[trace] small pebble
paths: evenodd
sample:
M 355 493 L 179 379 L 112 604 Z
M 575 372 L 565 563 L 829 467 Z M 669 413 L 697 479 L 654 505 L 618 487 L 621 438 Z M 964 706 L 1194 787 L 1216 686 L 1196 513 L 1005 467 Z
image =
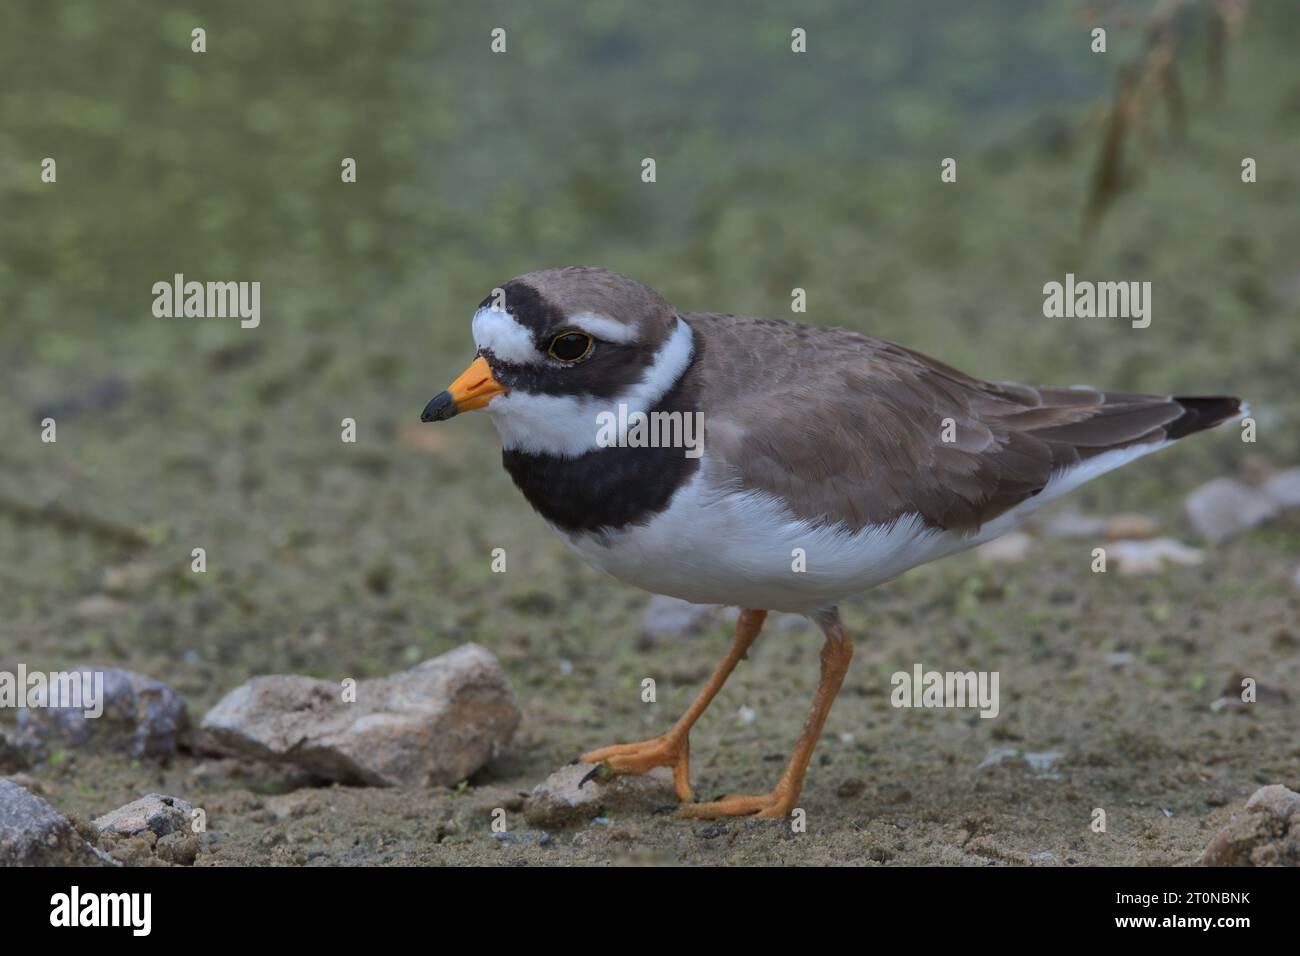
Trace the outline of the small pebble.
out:
M 975 552 L 978 558 L 984 561 L 994 563 L 1019 563 L 1027 558 L 1033 546 L 1032 538 L 1022 532 L 1011 532 L 979 546 Z
M 715 605 L 701 605 L 662 595 L 655 595 L 648 604 L 641 618 L 641 634 L 643 642 L 650 645 L 684 638 L 700 633 L 717 618 L 719 607 Z
M 1107 523 L 1102 519 L 1083 515 L 1074 511 L 1067 511 L 1051 516 L 1043 526 L 1044 533 L 1050 537 L 1068 539 L 1096 538 L 1104 534 Z
M 1197 565 L 1203 562 L 1203 552 L 1168 537 L 1146 540 L 1127 540 L 1114 542 L 1106 546 L 1107 559 L 1113 560 L 1119 573 L 1123 575 L 1141 575 L 1161 572 L 1167 563 L 1182 565 Z
M 1105 535 L 1112 540 L 1125 540 L 1148 539 L 1156 536 L 1159 528 L 1158 524 L 1154 519 L 1140 514 L 1127 513 L 1116 515 L 1107 520 L 1105 527 Z
M 1200 535 L 1212 542 L 1220 542 L 1273 516 L 1278 507 L 1276 502 L 1259 490 L 1235 479 L 1220 478 L 1211 481 L 1194 490 L 1185 500 L 1185 509 L 1192 524 Z
M 1282 508 L 1295 508 L 1300 507 L 1300 467 L 1289 469 L 1274 475 L 1265 482 L 1262 488 L 1263 493 Z

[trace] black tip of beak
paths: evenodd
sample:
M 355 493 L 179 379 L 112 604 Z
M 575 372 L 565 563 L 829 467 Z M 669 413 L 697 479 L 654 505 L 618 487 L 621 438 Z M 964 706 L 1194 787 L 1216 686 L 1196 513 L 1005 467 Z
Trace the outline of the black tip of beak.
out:
M 422 422 L 431 422 L 442 421 L 455 416 L 458 412 L 455 401 L 449 391 L 444 390 L 432 399 L 423 410 L 421 417 Z

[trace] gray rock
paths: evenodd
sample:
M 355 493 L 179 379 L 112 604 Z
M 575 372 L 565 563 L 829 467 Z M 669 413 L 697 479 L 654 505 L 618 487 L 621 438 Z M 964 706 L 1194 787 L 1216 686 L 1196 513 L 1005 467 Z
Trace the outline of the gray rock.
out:
M 151 792 L 143 797 L 96 818 L 92 822 L 101 834 L 112 833 L 121 836 L 135 836 L 145 832 L 151 832 L 159 838 L 172 833 L 190 832 L 192 805 L 178 798 Z
M 1282 508 L 1300 508 L 1300 468 L 1292 468 L 1273 475 L 1265 482 L 1261 490 L 1269 498 Z
M 1022 756 L 1029 766 L 1031 771 L 1035 774 L 1046 779 L 1059 779 L 1060 775 L 1057 771 L 1057 764 L 1066 755 L 1061 752 L 1048 751 L 1050 752 L 1024 752 Z
M 186 702 L 165 684 L 143 675 L 120 669 L 82 666 L 72 670 L 102 675 L 103 711 L 99 717 L 87 717 L 84 708 L 66 707 L 20 708 L 17 715 L 21 743 L 39 748 L 57 744 L 89 749 L 120 751 L 135 757 L 165 757 L 173 755 L 190 728 Z
M 976 558 L 991 563 L 1017 563 L 1025 561 L 1034 547 L 1033 540 L 1025 533 L 1013 531 L 978 546 L 975 550 Z
M 1281 820 L 1289 820 L 1294 817 L 1300 820 L 1300 795 L 1284 786 L 1275 784 L 1260 788 L 1246 801 L 1245 808 L 1247 812 L 1261 812 L 1270 814 Z
M 1027 766 L 1018 748 L 1008 747 L 995 747 L 990 749 L 987 755 L 975 768 L 976 772 L 998 767 L 1007 761 L 1014 761 L 1023 766 Z
M 1202 866 L 1300 866 L 1300 795 L 1281 785 L 1274 784 L 1258 789 L 1245 803 L 1245 812 L 1238 816 L 1212 839 L 1197 861 Z
M 717 616 L 718 605 L 701 605 L 662 595 L 654 595 L 646 607 L 641 618 L 641 630 L 643 641 L 655 643 L 683 638 L 699 633 Z
M 1112 542 L 1106 546 L 1107 557 L 1114 562 L 1118 573 L 1131 576 L 1159 573 L 1169 564 L 1186 565 L 1199 565 L 1204 559 L 1203 552 L 1167 536 L 1144 540 L 1120 540 Z
M 1076 511 L 1063 511 L 1052 515 L 1043 521 L 1043 531 L 1048 537 L 1067 539 L 1084 539 L 1102 537 L 1106 528 L 1106 521 L 1101 518 L 1083 515 Z
M 11 866 L 116 866 L 115 862 L 83 839 L 72 823 L 57 812 L 46 802 L 8 780 L 0 779 L 0 867 Z
M 1030 752 L 1011 747 L 995 747 L 990 750 L 984 760 L 975 767 L 976 772 L 1004 766 L 1026 768 L 1032 778 L 1045 780 L 1060 780 L 1057 764 L 1067 755 L 1061 752 L 1050 751 L 1040 752 Z
M 542 828 L 561 828 L 577 825 L 611 813 L 627 810 L 646 812 L 678 803 L 671 770 L 665 767 L 656 768 L 643 775 L 613 775 L 604 780 L 594 779 L 579 787 L 584 777 L 594 769 L 593 765 L 580 763 L 566 766 L 556 771 L 532 791 L 525 806 L 525 818 L 531 826 Z
M 480 645 L 467 644 L 401 673 L 356 683 L 355 702 L 345 702 L 341 684 L 299 676 L 256 677 L 227 694 L 203 719 L 201 745 L 212 752 L 291 764 L 330 780 L 381 786 L 421 787 L 457 784 L 475 772 L 509 744 L 521 715 L 504 673 L 495 658 Z
M 1278 504 L 1259 490 L 1234 479 L 1219 478 L 1202 485 L 1190 494 L 1185 501 L 1185 508 L 1191 522 L 1199 534 L 1213 542 L 1219 542 L 1266 520 L 1276 514 Z

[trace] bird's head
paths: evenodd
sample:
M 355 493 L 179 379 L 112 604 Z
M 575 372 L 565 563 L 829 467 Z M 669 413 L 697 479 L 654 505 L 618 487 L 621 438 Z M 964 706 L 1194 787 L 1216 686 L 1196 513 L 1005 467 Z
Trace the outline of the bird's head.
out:
M 479 305 L 471 323 L 477 356 L 465 371 L 424 407 L 422 422 L 443 421 L 465 411 L 484 409 L 490 413 L 507 449 L 572 457 L 597 447 L 598 414 L 626 405 L 629 411 L 647 411 L 671 389 L 689 365 L 693 350 L 692 331 L 662 297 L 646 286 L 604 269 L 572 267 L 539 271 L 521 276 L 492 291 Z

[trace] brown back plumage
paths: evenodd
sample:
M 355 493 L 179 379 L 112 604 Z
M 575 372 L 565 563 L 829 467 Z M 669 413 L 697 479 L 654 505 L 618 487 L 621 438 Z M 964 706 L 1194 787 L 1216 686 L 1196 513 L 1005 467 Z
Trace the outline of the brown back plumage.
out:
M 857 529 L 918 512 L 931 527 L 970 531 L 1040 492 L 1052 476 L 1105 451 L 1178 438 L 1238 415 L 1241 403 L 1231 398 L 1177 398 L 1102 392 L 1085 388 L 1044 388 L 981 381 L 918 353 L 880 339 L 843 330 L 717 314 L 691 313 L 682 316 L 698 332 L 699 352 L 690 374 L 699 378 L 710 463 L 719 479 L 736 487 L 782 496 L 798 518 Z M 944 443 L 945 419 L 952 419 L 956 441 Z

